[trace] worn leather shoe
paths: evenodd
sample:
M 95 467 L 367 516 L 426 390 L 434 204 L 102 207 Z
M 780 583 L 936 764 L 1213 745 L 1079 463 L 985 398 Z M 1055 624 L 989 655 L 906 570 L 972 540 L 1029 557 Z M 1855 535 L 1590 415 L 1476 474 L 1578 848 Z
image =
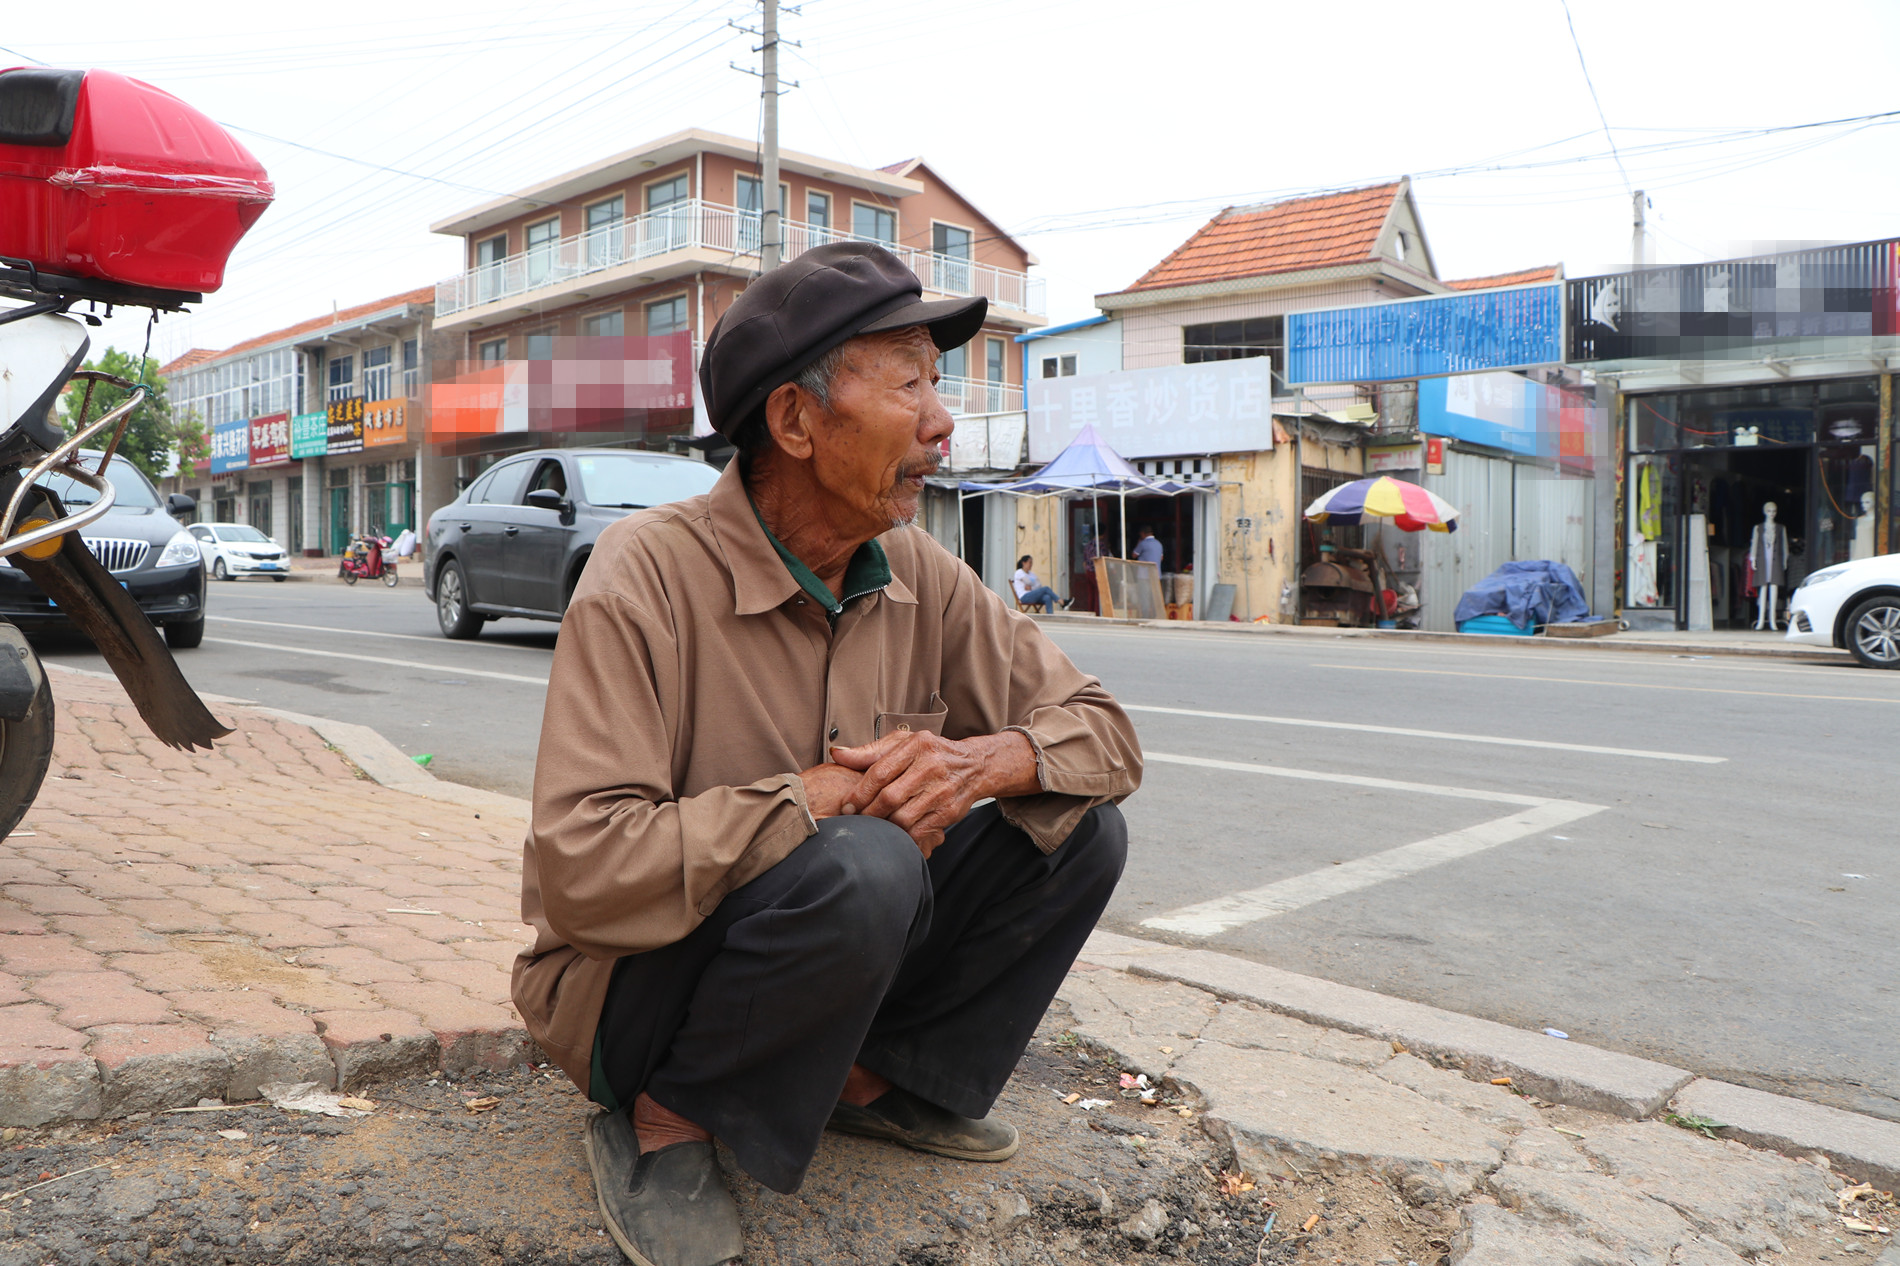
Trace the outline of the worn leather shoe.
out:
M 991 1162 L 1006 1160 L 1018 1150 L 1019 1136 L 1015 1127 L 991 1115 L 980 1120 L 960 1116 L 928 1102 L 901 1088 L 894 1088 L 868 1105 L 856 1106 L 840 1102 L 833 1108 L 827 1128 L 840 1132 L 893 1141 L 913 1149 L 960 1160 Z
M 685 1141 L 642 1154 L 627 1112 L 601 1112 L 588 1121 L 584 1145 L 595 1183 L 599 1207 L 609 1234 L 636 1266 L 717 1266 L 742 1256 L 743 1244 L 737 1209 L 721 1178 L 711 1142 Z

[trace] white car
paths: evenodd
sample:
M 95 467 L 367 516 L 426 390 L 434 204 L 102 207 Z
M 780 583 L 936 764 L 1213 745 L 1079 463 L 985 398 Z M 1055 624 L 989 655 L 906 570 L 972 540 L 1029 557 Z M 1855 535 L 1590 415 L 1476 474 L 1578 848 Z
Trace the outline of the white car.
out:
M 1805 577 L 1790 599 L 1787 641 L 1845 648 L 1865 667 L 1900 669 L 1900 554 L 1890 554 L 1824 567 Z
M 219 580 L 234 580 L 241 575 L 267 575 L 279 582 L 287 579 L 289 570 L 287 554 L 283 547 L 251 526 L 231 523 L 197 523 L 187 529 L 197 540 L 209 577 Z

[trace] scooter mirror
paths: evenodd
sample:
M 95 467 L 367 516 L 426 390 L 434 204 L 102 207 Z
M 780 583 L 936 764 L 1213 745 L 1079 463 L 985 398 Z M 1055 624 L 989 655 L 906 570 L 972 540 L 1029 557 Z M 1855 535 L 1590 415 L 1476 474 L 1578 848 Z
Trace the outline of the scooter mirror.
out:
M 62 315 L 43 313 L 6 323 L 6 373 L 0 375 L 0 447 L 22 432 L 48 452 L 65 438 L 48 416 L 56 397 L 71 376 L 83 363 L 90 340 L 81 322 Z

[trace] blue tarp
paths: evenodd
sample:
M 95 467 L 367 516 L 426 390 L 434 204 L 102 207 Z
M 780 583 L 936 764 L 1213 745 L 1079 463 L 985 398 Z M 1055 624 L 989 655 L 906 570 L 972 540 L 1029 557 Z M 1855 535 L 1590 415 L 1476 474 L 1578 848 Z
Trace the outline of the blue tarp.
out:
M 1508 561 L 1463 595 L 1455 609 L 1454 620 L 1457 624 L 1483 615 L 1502 614 L 1520 629 L 1532 623 L 1567 623 L 1588 619 L 1589 607 L 1576 574 L 1564 563 L 1545 560 Z

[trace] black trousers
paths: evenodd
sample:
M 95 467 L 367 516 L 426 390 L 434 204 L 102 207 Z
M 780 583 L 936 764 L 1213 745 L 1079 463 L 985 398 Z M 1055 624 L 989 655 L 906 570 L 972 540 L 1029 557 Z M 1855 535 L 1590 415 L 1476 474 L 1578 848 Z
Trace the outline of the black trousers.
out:
M 798 1189 L 854 1061 L 952 1113 L 985 1117 L 1116 886 L 1126 855 L 1126 822 L 1113 805 L 1091 809 L 1061 848 L 1046 856 L 991 803 L 978 807 L 952 829 L 927 862 L 905 832 L 882 819 L 854 816 L 823 819 L 818 832 L 771 870 L 728 895 L 698 929 L 673 945 L 619 959 L 602 1013 L 598 1053 L 607 1086 L 624 1107 L 641 1092 L 717 1135 L 755 1179 L 781 1193 Z

